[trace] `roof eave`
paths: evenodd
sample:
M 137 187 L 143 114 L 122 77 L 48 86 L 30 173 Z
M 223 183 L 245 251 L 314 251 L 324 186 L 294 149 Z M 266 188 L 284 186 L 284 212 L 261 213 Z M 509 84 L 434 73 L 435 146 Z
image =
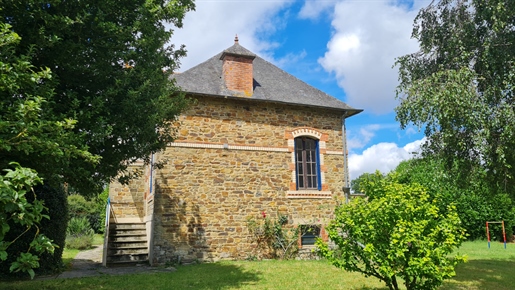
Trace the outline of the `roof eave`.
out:
M 362 112 L 362 109 L 346 108 L 340 108 L 324 106 L 305 104 L 286 102 L 274 100 L 261 99 L 247 98 L 243 98 L 234 96 L 226 95 L 217 95 L 201 93 L 193 92 L 183 92 L 190 95 L 200 96 L 204 96 L 216 98 L 232 99 L 236 100 L 245 101 L 261 102 L 268 103 L 291 105 L 300 107 L 317 108 L 342 112 L 344 116 L 344 118 L 348 118 L 352 116 L 356 115 Z

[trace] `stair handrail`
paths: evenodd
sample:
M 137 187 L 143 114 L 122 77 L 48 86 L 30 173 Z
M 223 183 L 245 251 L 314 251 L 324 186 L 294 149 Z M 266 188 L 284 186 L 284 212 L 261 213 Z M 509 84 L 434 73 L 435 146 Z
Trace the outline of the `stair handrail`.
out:
M 105 220 L 104 237 L 103 253 L 102 264 L 105 268 L 107 265 L 107 256 L 108 246 L 109 230 L 110 218 L 111 206 L 110 201 L 110 197 L 108 197 L 107 200 L 105 216 Z

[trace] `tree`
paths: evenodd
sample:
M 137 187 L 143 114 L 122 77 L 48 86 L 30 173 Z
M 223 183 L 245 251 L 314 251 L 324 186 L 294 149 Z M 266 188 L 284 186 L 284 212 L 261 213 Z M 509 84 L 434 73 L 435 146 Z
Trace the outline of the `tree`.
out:
M 37 88 L 48 88 L 47 92 L 39 102 L 41 119 L 53 122 L 63 122 L 73 128 L 66 138 L 66 143 L 97 158 L 95 163 L 91 159 L 68 155 L 54 163 L 53 157 L 60 154 L 50 150 L 34 147 L 27 150 L 16 146 L 0 150 L 0 168 L 6 168 L 6 162 L 17 161 L 23 166 L 33 168 L 44 178 L 46 183 L 59 184 L 66 182 L 81 192 L 100 192 L 103 185 L 138 158 L 148 159 L 150 154 L 163 148 L 173 139 L 174 127 L 169 124 L 188 103 L 169 78 L 169 73 L 177 68 L 179 58 L 186 54 L 183 47 L 176 49 L 169 42 L 173 32 L 165 27 L 166 22 L 181 28 L 183 17 L 187 11 L 194 9 L 193 0 L 168 1 L 164 0 L 115 0 L 71 1 L 54 0 L 46 1 L 0 0 L 1 17 L 21 39 L 13 53 L 14 57 L 27 56 L 34 68 L 49 68 L 52 72 L 52 78 L 40 78 Z M 24 83 L 14 92 L 10 90 L 2 90 L 0 116 L 7 114 L 8 109 L 21 99 L 27 99 L 34 85 Z M 60 141 L 55 148 L 60 149 Z
M 363 173 L 357 178 L 351 181 L 351 188 L 354 193 L 360 193 L 364 192 L 361 186 L 364 182 L 368 181 L 369 182 L 378 181 L 378 177 L 380 179 L 384 177 L 381 175 L 377 175 L 373 173 Z
M 383 179 L 379 179 L 381 173 L 377 172 L 378 182 L 363 182 L 362 187 L 369 198 L 358 198 L 338 207 L 335 212 L 335 219 L 325 228 L 336 247 L 332 248 L 321 240 L 316 241 L 319 253 L 334 265 L 343 269 L 362 273 L 366 276 L 372 276 L 384 281 L 390 289 L 399 289 L 398 278 L 402 278 L 407 289 L 436 289 L 445 279 L 455 275 L 454 267 L 460 262 L 464 261 L 464 257 L 451 254 L 466 237 L 454 205 L 449 205 L 444 213 L 439 212 L 437 200 L 431 198 L 422 186 L 415 184 L 400 184 L 394 175 L 390 175 Z
M 397 117 L 403 129 L 411 123 L 424 129 L 429 141 L 424 151 L 438 155 L 445 159 L 447 168 L 457 165 L 462 175 L 479 170 L 483 171 L 488 181 L 487 185 L 490 193 L 507 192 L 515 198 L 515 169 L 512 165 L 515 161 L 515 111 L 513 110 L 515 103 L 514 85 L 515 81 L 515 16 L 515 2 L 511 0 L 500 1 L 470 0 L 436 0 L 420 11 L 414 22 L 413 37 L 419 41 L 421 51 L 397 58 L 400 84 L 397 89 L 397 97 L 402 102 L 396 109 Z
M 459 170 L 456 165 L 449 169 L 445 168 L 445 163 L 434 156 L 423 158 L 417 158 L 401 162 L 394 171 L 397 175 L 398 181 L 404 184 L 419 184 L 425 187 L 431 198 L 439 200 L 438 204 L 440 212 L 446 211 L 447 206 L 453 203 L 457 204 L 457 212 L 467 233 L 467 238 L 472 240 L 484 238 L 486 231 L 485 222 L 503 220 L 505 221 L 507 237 L 511 237 L 513 232 L 512 226 L 515 225 L 515 209 L 512 201 L 506 193 L 498 193 L 492 196 L 488 191 L 487 181 L 482 171 L 468 172 L 470 178 L 464 182 L 460 181 L 456 181 L 455 177 L 460 175 Z M 500 240 L 503 238 L 502 229 L 494 226 L 492 229 L 493 235 Z
M 53 168 L 67 163 L 70 158 L 82 159 L 86 162 L 95 163 L 98 159 L 82 147 L 78 147 L 72 142 L 74 134 L 72 130 L 76 121 L 70 119 L 58 120 L 49 120 L 42 112 L 42 107 L 53 94 L 52 85 L 45 80 L 50 80 L 52 76 L 49 69 L 37 69 L 31 64 L 29 55 L 15 54 L 21 38 L 12 31 L 10 25 L 0 22 L 0 154 L 18 160 L 23 158 L 14 158 L 18 154 L 46 157 L 44 165 Z M 59 196 L 47 196 L 51 192 L 47 190 L 37 199 L 38 192 L 32 187 L 46 188 L 39 185 L 43 182 L 35 171 L 15 163 L 6 164 L 9 159 L 2 159 L 2 175 L 0 175 L 0 261 L 0 272 L 27 272 L 33 277 L 35 273 L 33 269 L 39 267 L 42 262 L 56 266 L 54 255 L 60 260 L 64 239 L 59 240 L 54 231 L 66 224 L 66 220 L 54 220 L 59 224 L 53 224 L 45 219 L 57 212 L 61 218 L 63 210 L 61 203 L 56 209 L 46 210 L 43 201 L 59 200 Z M 53 251 L 58 244 L 61 250 Z M 15 170 L 8 168 L 14 165 Z M 46 253 L 53 253 L 52 257 Z
M 75 144 L 75 134 L 72 130 L 76 124 L 75 120 L 68 118 L 59 119 L 51 117 L 44 112 L 44 108 L 54 96 L 54 89 L 51 83 L 52 74 L 49 68 L 37 69 L 31 62 L 32 48 L 24 54 L 17 52 L 21 39 L 19 35 L 11 30 L 10 24 L 0 23 L 0 157 L 0 168 L 8 168 L 11 161 L 23 161 L 27 164 L 38 165 L 39 169 L 47 167 L 45 171 L 56 170 L 61 167 L 67 167 L 71 158 L 94 164 L 98 163 L 98 158 L 87 151 L 87 146 Z M 61 170 L 54 173 L 61 173 Z

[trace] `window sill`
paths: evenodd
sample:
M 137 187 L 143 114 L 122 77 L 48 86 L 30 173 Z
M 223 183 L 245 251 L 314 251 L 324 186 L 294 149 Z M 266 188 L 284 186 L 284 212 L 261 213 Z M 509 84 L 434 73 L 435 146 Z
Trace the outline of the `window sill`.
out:
M 286 196 L 287 198 L 296 199 L 331 199 L 332 197 L 332 192 L 330 191 L 307 190 L 299 190 L 297 191 L 288 191 L 286 192 Z

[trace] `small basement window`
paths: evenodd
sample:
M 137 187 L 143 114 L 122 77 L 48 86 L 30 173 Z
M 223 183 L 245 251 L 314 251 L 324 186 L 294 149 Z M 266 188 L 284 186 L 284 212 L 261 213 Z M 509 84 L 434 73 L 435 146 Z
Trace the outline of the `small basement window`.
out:
M 300 227 L 301 239 L 301 246 L 311 246 L 315 244 L 317 238 L 320 237 L 320 233 L 321 229 L 320 226 L 316 225 L 301 225 Z

